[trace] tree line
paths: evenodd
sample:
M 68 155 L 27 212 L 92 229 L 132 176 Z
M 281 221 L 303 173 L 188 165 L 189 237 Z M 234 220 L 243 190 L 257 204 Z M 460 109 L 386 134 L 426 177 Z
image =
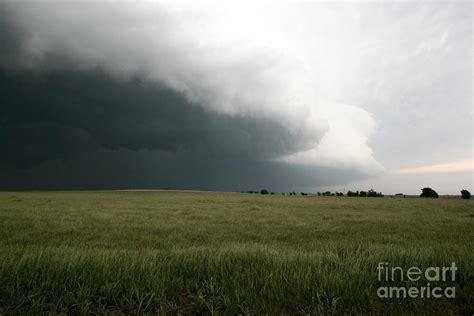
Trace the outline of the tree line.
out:
M 336 196 L 359 197 L 385 197 L 381 192 L 377 192 L 371 189 L 367 191 L 353 191 L 349 190 L 345 195 L 343 192 L 330 192 L 332 191 L 318 192 L 315 194 L 318 196 Z M 433 189 L 429 187 L 426 187 L 420 190 L 423 192 L 420 195 L 420 197 L 427 198 L 438 198 L 439 196 L 437 192 Z M 274 192 L 264 189 L 263 189 L 259 191 L 248 190 L 250 191 L 242 191 L 242 193 L 246 193 L 268 195 L 274 195 L 278 193 Z M 471 193 L 467 190 L 463 189 L 460 191 L 462 199 L 471 199 Z M 282 192 L 281 195 L 297 195 L 299 194 L 293 191 L 288 193 Z M 394 195 L 401 198 L 401 196 L 406 197 L 406 195 L 402 193 L 398 193 Z M 311 195 L 310 193 L 300 192 L 299 195 L 304 196 Z

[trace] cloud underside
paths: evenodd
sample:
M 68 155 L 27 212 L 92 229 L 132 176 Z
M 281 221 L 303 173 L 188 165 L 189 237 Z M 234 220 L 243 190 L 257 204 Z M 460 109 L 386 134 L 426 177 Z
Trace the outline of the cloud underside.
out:
M 2 124 L 0 131 L 2 140 L 0 162 L 2 173 L 1 189 L 56 188 L 109 188 L 146 187 L 197 188 L 223 190 L 255 189 L 262 186 L 280 190 L 286 190 L 351 180 L 363 177 L 363 173 L 356 171 L 351 172 L 313 166 L 291 165 L 270 158 L 297 151 L 305 146 L 305 140 L 288 132 L 280 122 L 267 119 L 217 114 L 192 104 L 174 91 L 145 83 L 137 78 L 129 81 L 117 81 L 101 71 L 62 71 L 49 73 L 15 72 L 0 71 L 0 83 L 2 90 L 0 96 Z
M 366 141 L 376 126 L 369 113 L 353 105 L 322 102 L 315 96 L 315 83 L 303 63 L 274 49 L 257 47 L 251 43 L 237 47 L 235 42 L 197 38 L 188 16 L 158 7 L 153 7 L 153 18 L 133 5 L 117 6 L 98 3 L 91 12 L 87 5 L 74 2 L 50 7 L 45 3 L 0 3 L 2 9 L 0 39 L 5 44 L 0 53 L 0 123 L 0 167 L 3 173 L 1 188 L 154 187 L 196 188 L 241 190 L 263 186 L 278 190 L 342 183 L 364 177 L 381 169 Z

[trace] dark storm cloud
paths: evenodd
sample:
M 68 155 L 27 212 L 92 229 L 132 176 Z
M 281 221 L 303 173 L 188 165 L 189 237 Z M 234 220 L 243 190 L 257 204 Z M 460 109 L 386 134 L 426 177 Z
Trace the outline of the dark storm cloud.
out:
M 62 49 L 42 52 L 40 60 L 31 64 L 33 56 L 23 54 L 24 44 L 33 41 L 34 32 L 18 26 L 5 6 L 0 3 L 2 10 L 0 14 L 0 40 L 3 44 L 0 53 L 0 171 L 2 175 L 0 189 L 65 189 L 88 188 L 144 188 L 165 187 L 189 189 L 242 190 L 264 187 L 274 190 L 288 190 L 349 181 L 364 177 L 360 172 L 276 162 L 276 158 L 308 149 L 320 140 L 322 134 L 306 128 L 296 128 L 278 116 L 247 112 L 227 114 L 216 111 L 183 93 L 147 78 L 146 73 L 134 72 L 121 76 L 111 72 L 109 68 L 91 64 L 84 66 Z M 249 90 L 248 95 L 256 93 Z
M 221 115 L 207 111 L 190 103 L 184 98 L 172 91 L 142 82 L 139 78 L 123 81 L 116 80 L 99 70 L 79 71 L 58 70 L 37 73 L 23 70 L 8 71 L 4 69 L 0 71 L 1 94 L 0 98 L 2 123 L 1 129 L 2 145 L 2 155 L 0 162 L 26 167 L 51 159 L 65 159 L 83 151 L 102 147 L 114 149 L 119 148 L 134 150 L 145 149 L 175 152 L 180 149 L 204 151 L 215 157 L 232 157 L 236 159 L 267 159 L 304 148 L 305 142 L 285 129 L 280 123 L 269 119 Z
M 275 156 L 295 151 L 305 146 L 304 138 L 294 135 L 280 123 L 269 119 L 222 115 L 207 111 L 190 103 L 184 98 L 172 91 L 148 84 L 137 78 L 123 81 L 112 78 L 101 70 L 75 71 L 64 70 L 36 71 L 2 68 L 0 72 L 0 118 L 0 160 L 2 175 L 1 189 L 51 189 L 160 187 L 235 190 L 256 189 L 263 186 L 278 190 L 295 189 L 320 184 L 332 184 L 360 177 L 360 174 L 314 167 L 294 166 L 267 160 Z
M 0 38 L 1 42 L 0 49 L 0 66 L 4 67 L 8 67 L 16 64 L 18 55 L 21 49 L 21 44 L 25 34 L 22 31 L 19 26 L 15 25 L 13 16 L 10 11 L 9 7 L 4 3 L 0 2 Z
M 275 191 L 285 191 L 294 190 L 311 191 L 315 185 L 332 185 L 363 178 L 363 174 L 336 169 L 289 165 L 270 161 L 262 161 L 250 159 L 235 159 L 231 157 L 215 157 L 206 152 L 199 151 L 179 150 L 175 152 L 140 150 L 134 151 L 123 149 L 112 150 L 103 148 L 82 153 L 63 162 L 50 160 L 29 169 L 0 168 L 2 175 L 1 189 L 5 190 L 44 189 L 50 190 L 63 189 L 100 189 L 161 188 L 184 189 L 221 190 L 233 191 L 269 189 Z

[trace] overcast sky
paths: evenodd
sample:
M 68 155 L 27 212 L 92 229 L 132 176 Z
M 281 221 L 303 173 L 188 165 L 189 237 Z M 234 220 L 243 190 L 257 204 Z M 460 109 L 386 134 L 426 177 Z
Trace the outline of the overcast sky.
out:
M 473 5 L 469 2 L 349 2 L 207 3 L 203 5 L 180 2 L 170 4 L 142 1 L 0 1 L 0 153 L 1 189 L 150 188 L 173 188 L 231 190 L 268 188 L 272 190 L 362 190 L 371 188 L 388 193 L 419 193 L 421 187 L 430 186 L 442 194 L 458 194 L 461 188 L 473 190 Z

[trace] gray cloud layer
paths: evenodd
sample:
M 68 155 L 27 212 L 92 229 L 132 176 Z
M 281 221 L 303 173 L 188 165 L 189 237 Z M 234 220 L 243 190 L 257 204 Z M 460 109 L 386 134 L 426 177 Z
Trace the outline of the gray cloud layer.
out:
M 44 160 L 67 158 L 83 151 L 102 147 L 111 148 L 124 148 L 132 150 L 146 149 L 175 152 L 180 149 L 207 152 L 211 155 L 248 159 L 262 160 L 304 148 L 306 140 L 303 136 L 289 133 L 281 123 L 272 119 L 221 115 L 193 105 L 173 91 L 145 83 L 139 78 L 123 81 L 117 81 L 100 70 L 76 71 L 61 70 L 36 72 L 16 71 L 1 71 L 2 93 L 0 98 L 3 121 L 2 130 L 5 141 L 2 145 L 4 152 L 1 160 L 21 166 L 29 167 Z
M 360 178 L 362 174 L 355 172 L 347 172 L 315 167 L 294 166 L 269 160 L 269 158 L 296 151 L 306 146 L 306 139 L 300 135 L 291 134 L 281 122 L 265 118 L 223 115 L 209 111 L 190 103 L 187 99 L 168 89 L 149 84 L 138 78 L 123 81 L 115 79 L 100 70 L 43 70 L 5 69 L 0 70 L 0 98 L 2 123 L 0 129 L 0 169 L 2 173 L 1 189 L 44 189 L 164 187 L 193 189 L 236 190 L 257 189 L 261 186 L 282 190 L 310 187 L 315 184 L 335 183 Z
M 241 189 L 245 186 L 261 185 L 281 189 L 341 184 L 379 172 L 383 168 L 374 156 L 372 148 L 385 165 L 398 168 L 409 162 L 425 163 L 433 159 L 465 158 L 472 148 L 472 137 L 462 132 L 472 126 L 472 60 L 472 33 L 470 4 L 339 4 L 215 5 L 206 7 L 127 2 L 41 1 L 0 1 L 0 60 L 1 148 L 0 167 L 5 175 L 1 188 L 104 187 L 170 186 L 186 188 Z
M 224 115 L 266 119 L 277 121 L 296 138 L 304 138 L 306 144 L 304 148 L 280 156 L 268 157 L 291 163 L 301 163 L 322 166 L 341 166 L 372 172 L 380 168 L 366 142 L 375 125 L 369 113 L 353 105 L 330 102 L 319 103 L 316 93 L 317 86 L 310 69 L 303 57 L 288 52 L 274 44 L 265 42 L 268 37 L 260 35 L 255 38 L 248 38 L 251 30 L 243 30 L 240 26 L 248 26 L 255 22 L 237 7 L 235 11 L 239 20 L 239 27 L 232 30 L 232 21 L 220 19 L 228 13 L 227 7 L 205 7 L 179 6 L 124 2 L 119 4 L 107 2 L 57 1 L 22 2 L 9 5 L 17 27 L 24 34 L 17 60 L 20 66 L 28 68 L 53 68 L 66 64 L 78 70 L 89 70 L 99 67 L 115 78 L 125 80 L 137 76 L 149 82 L 155 82 L 184 96 L 189 102 L 215 113 Z M 344 135 L 348 133 L 352 134 L 350 142 Z

